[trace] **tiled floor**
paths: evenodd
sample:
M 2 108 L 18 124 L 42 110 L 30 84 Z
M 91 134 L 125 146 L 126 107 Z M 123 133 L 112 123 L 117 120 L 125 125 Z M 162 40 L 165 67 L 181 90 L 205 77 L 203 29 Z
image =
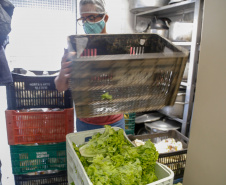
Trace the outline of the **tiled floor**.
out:
M 7 105 L 6 94 L 5 86 L 0 86 L 0 159 L 2 163 L 1 171 L 2 175 L 2 185 L 11 185 L 15 184 L 14 181 L 14 177 L 12 173 L 11 162 L 9 145 L 8 144 L 7 134 L 5 118 L 5 110 L 7 109 Z

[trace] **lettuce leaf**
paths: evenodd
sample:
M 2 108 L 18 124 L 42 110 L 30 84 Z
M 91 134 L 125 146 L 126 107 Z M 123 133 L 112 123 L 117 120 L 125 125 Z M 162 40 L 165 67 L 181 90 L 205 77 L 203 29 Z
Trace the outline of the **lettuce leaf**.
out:
M 111 155 L 112 153 L 112 155 L 116 152 L 118 152 L 123 145 L 128 145 L 128 143 L 125 139 L 124 137 L 123 130 L 116 131 L 109 126 L 110 125 L 105 125 L 105 132 L 102 134 L 99 133 L 95 135 L 90 139 L 88 143 L 84 145 L 79 148 L 79 153 L 80 151 L 81 156 L 86 157 L 94 157 L 101 154 L 106 155 L 106 154 Z
M 133 145 L 125 139 L 123 129 L 116 131 L 112 128 L 106 124 L 105 128 L 105 132 L 102 134 L 98 133 L 91 138 L 88 143 L 75 149 L 77 154 L 79 153 L 78 157 L 79 157 L 91 181 L 95 185 L 145 185 L 158 180 L 155 174 L 155 165 L 159 155 L 154 145 L 149 139 L 145 144 L 138 147 L 131 146 Z
M 103 94 L 102 93 L 101 98 L 103 100 L 112 100 L 112 95 L 111 95 L 107 92 Z

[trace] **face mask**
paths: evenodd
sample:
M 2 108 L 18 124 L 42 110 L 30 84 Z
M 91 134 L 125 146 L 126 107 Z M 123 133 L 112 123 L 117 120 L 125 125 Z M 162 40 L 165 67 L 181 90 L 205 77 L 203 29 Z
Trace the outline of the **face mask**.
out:
M 103 19 L 98 22 L 94 23 L 86 22 L 84 23 L 83 28 L 86 34 L 96 34 L 101 33 L 101 32 L 105 26 L 104 16 Z

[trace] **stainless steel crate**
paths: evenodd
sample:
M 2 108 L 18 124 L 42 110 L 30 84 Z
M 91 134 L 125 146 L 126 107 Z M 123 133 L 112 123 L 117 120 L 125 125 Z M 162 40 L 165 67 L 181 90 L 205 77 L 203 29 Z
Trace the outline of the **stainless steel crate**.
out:
M 171 42 L 156 34 L 99 34 L 95 35 L 73 35 L 68 37 L 69 51 L 77 51 L 77 56 L 73 58 L 72 71 L 70 82 L 70 87 L 75 106 L 77 117 L 91 117 L 116 114 L 118 113 L 141 112 L 160 109 L 165 106 L 174 104 L 175 100 L 184 71 L 188 55 L 188 51 L 174 45 Z M 103 98 L 104 93 L 108 93 L 112 98 Z

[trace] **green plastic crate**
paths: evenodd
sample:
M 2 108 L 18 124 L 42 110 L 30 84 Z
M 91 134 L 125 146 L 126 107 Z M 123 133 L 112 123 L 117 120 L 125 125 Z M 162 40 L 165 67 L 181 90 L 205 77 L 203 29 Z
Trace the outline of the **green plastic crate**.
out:
M 135 121 L 136 113 L 126 113 L 128 114 L 124 114 L 125 124 L 125 131 L 127 135 L 130 134 L 134 135 L 135 125 Z
M 11 156 L 12 168 L 13 174 L 18 175 L 27 173 L 31 172 L 49 170 L 65 170 L 67 169 L 66 148 L 66 142 L 61 142 L 63 143 L 51 144 L 26 146 L 28 145 L 10 145 Z

